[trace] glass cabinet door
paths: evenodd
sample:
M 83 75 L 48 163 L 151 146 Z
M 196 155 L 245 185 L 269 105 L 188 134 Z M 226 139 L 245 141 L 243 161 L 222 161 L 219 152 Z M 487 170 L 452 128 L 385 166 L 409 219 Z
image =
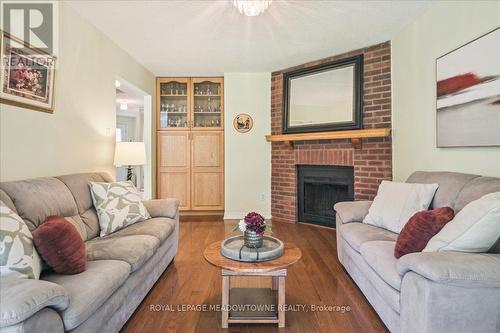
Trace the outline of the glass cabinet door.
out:
M 200 129 L 204 128 L 211 129 L 223 127 L 223 92 L 222 79 L 217 79 L 200 78 L 196 79 L 193 79 L 193 120 L 192 127 L 196 129 Z
M 185 129 L 189 127 L 189 122 L 188 87 L 188 81 L 184 79 L 180 79 L 178 80 L 167 80 L 160 83 L 159 91 L 160 95 L 160 103 L 159 108 L 160 112 L 159 119 L 159 125 L 160 129 L 169 129 L 180 128 Z

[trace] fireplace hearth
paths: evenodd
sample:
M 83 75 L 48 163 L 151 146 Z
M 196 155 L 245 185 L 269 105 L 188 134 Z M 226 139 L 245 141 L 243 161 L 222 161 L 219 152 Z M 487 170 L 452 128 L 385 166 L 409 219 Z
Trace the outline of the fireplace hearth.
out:
M 354 168 L 349 166 L 309 165 L 297 165 L 297 217 L 299 222 L 309 223 L 332 227 L 336 227 L 334 204 L 341 201 L 349 201 L 354 199 Z

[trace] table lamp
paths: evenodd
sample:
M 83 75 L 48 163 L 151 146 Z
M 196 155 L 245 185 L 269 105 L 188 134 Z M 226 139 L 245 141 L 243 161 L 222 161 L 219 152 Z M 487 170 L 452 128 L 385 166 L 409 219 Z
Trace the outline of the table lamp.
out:
M 117 142 L 115 149 L 114 161 L 114 165 L 118 167 L 121 166 L 127 166 L 127 181 L 131 181 L 133 173 L 132 170 L 132 166 L 140 165 L 144 165 L 146 162 L 146 151 L 144 142 Z

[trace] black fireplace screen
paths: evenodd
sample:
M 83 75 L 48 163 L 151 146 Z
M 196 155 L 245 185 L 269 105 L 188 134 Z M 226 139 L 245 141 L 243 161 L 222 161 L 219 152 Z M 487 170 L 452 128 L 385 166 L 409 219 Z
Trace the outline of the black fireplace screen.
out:
M 335 227 L 335 212 L 333 208 L 334 204 L 338 202 L 354 200 L 354 186 L 353 167 L 338 166 L 297 165 L 297 185 L 298 221 L 303 222 Z

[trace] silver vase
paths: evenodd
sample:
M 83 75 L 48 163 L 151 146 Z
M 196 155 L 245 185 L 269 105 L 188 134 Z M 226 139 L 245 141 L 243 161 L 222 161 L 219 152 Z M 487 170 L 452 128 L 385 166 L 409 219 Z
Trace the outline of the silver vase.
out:
M 251 248 L 258 248 L 262 247 L 263 243 L 263 235 L 260 235 L 255 232 L 250 230 L 246 230 L 244 233 L 244 242 L 246 247 Z

